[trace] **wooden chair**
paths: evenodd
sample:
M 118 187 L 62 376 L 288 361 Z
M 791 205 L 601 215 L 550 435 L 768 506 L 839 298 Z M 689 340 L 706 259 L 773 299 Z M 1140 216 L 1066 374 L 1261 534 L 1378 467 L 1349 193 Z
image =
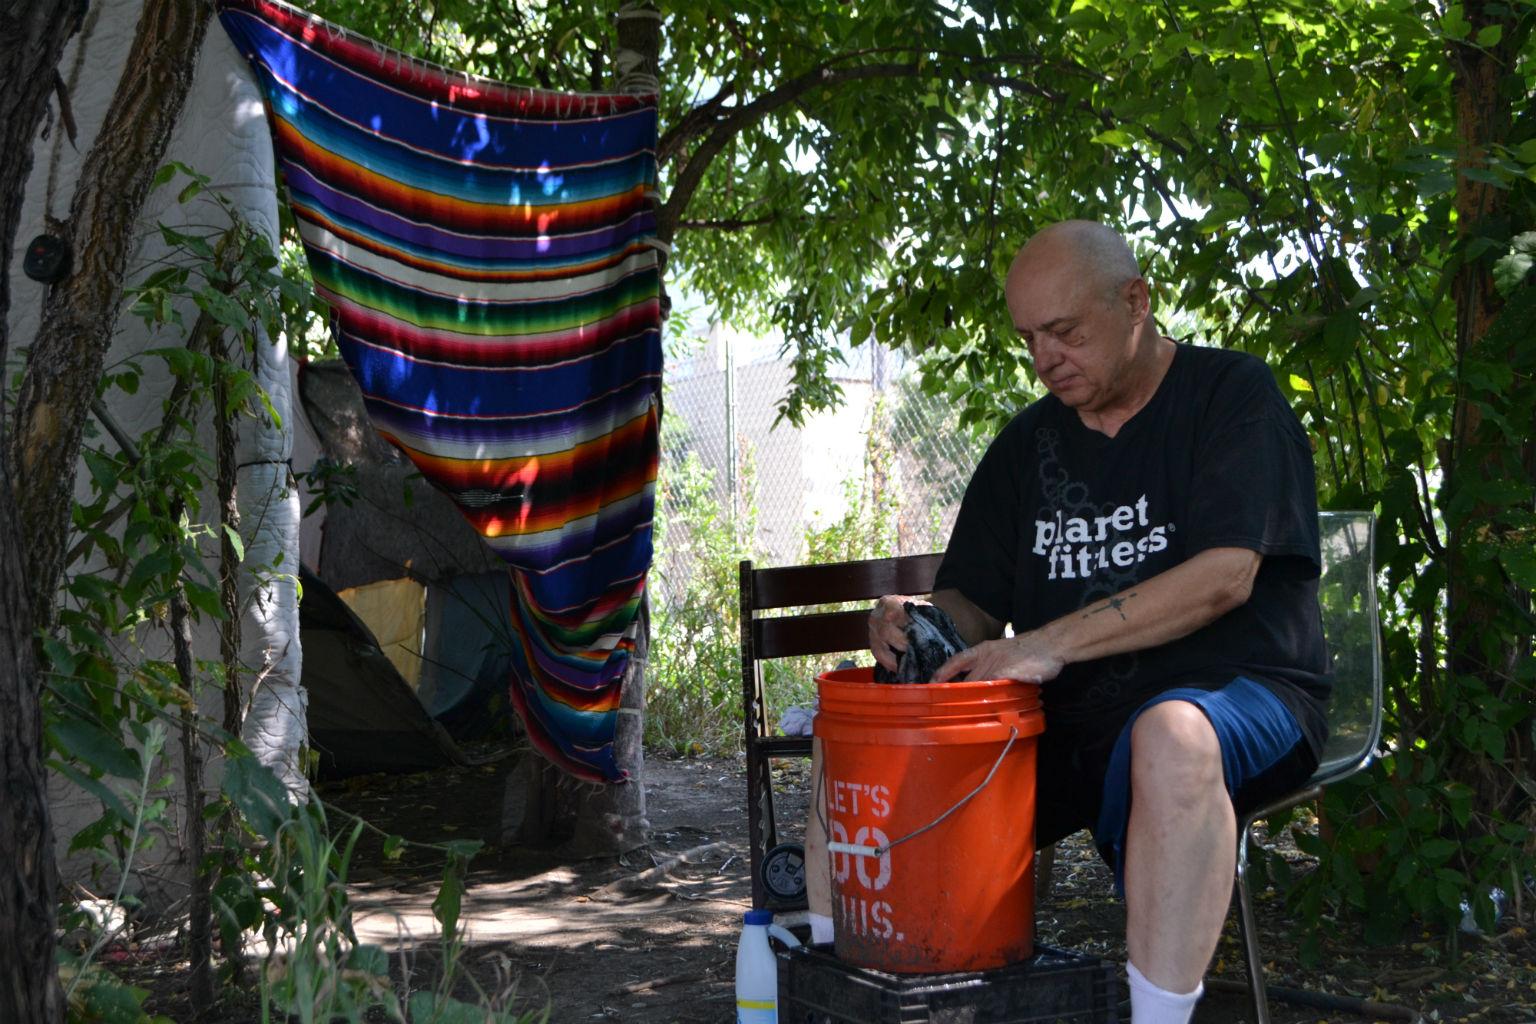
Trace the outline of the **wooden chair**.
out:
M 774 758 L 811 756 L 811 737 L 771 736 L 768 721 L 769 696 L 765 693 L 760 662 L 771 659 L 868 650 L 867 608 L 844 611 L 774 614 L 765 613 L 848 602 L 869 602 L 888 594 L 924 595 L 930 593 L 942 554 L 927 554 L 841 563 L 756 569 L 749 560 L 740 563 L 740 629 L 752 904 L 754 908 L 799 909 L 805 904 L 775 899 L 763 879 L 763 863 L 779 841 L 769 765 Z

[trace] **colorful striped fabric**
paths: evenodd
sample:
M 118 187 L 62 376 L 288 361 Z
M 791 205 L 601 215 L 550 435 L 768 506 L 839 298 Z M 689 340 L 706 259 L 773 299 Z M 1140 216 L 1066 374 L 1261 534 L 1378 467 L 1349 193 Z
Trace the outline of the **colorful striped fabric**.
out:
M 378 430 L 449 496 L 512 569 L 515 677 L 509 688 L 534 744 L 553 762 L 582 779 L 620 781 L 612 747 L 621 685 L 633 648 L 650 558 L 661 373 L 659 278 L 652 236 L 656 105 L 655 96 L 568 94 L 513 87 L 457 73 L 397 53 L 275 0 L 219 0 L 221 22 L 254 69 L 267 98 L 278 162 L 319 293 L 332 306 L 332 330 Z

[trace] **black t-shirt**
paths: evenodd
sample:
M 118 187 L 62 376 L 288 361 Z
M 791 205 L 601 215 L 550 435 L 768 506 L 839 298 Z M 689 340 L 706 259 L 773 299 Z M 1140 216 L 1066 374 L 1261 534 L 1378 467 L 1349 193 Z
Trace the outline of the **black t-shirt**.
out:
M 1180 345 L 1154 397 L 1111 438 L 1083 425 L 1076 412 L 1049 394 L 1017 415 L 994 440 L 969 482 L 935 588 L 955 588 L 991 616 L 1026 632 L 1159 574 L 1211 547 L 1240 547 L 1264 555 L 1248 602 L 1186 637 L 1146 650 L 1068 665 L 1042 692 L 1048 716 L 1065 723 L 1123 714 L 1174 685 L 1216 688 L 1243 674 L 1269 687 L 1293 711 L 1316 754 L 1326 738 L 1325 704 L 1332 685 L 1317 598 L 1320 552 L 1312 451 L 1303 430 L 1263 362 L 1245 353 Z

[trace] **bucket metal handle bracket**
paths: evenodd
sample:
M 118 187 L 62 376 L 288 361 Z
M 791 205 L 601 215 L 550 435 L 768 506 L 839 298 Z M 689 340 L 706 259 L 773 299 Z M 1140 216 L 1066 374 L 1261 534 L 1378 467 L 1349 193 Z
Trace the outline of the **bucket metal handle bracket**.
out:
M 825 845 L 828 852 L 850 854 L 855 856 L 872 857 L 877 857 L 883 854 L 889 847 L 871 846 L 833 841 L 828 841 Z

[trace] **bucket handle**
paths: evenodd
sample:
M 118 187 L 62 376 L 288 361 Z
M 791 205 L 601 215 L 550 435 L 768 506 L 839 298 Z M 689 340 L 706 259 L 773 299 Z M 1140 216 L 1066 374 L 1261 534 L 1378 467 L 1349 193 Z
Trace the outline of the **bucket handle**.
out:
M 887 844 L 874 846 L 828 841 L 825 848 L 830 852 L 850 854 L 854 856 L 873 857 L 883 856 L 895 847 L 936 827 L 984 789 L 990 782 L 1019 735 L 1017 726 L 1010 726 L 1008 739 L 1001 753 L 981 783 L 931 822 Z M 825 772 L 825 761 L 817 781 L 818 790 Z M 822 811 L 818 802 L 816 808 L 819 817 Z M 823 832 L 827 831 L 823 820 Z

